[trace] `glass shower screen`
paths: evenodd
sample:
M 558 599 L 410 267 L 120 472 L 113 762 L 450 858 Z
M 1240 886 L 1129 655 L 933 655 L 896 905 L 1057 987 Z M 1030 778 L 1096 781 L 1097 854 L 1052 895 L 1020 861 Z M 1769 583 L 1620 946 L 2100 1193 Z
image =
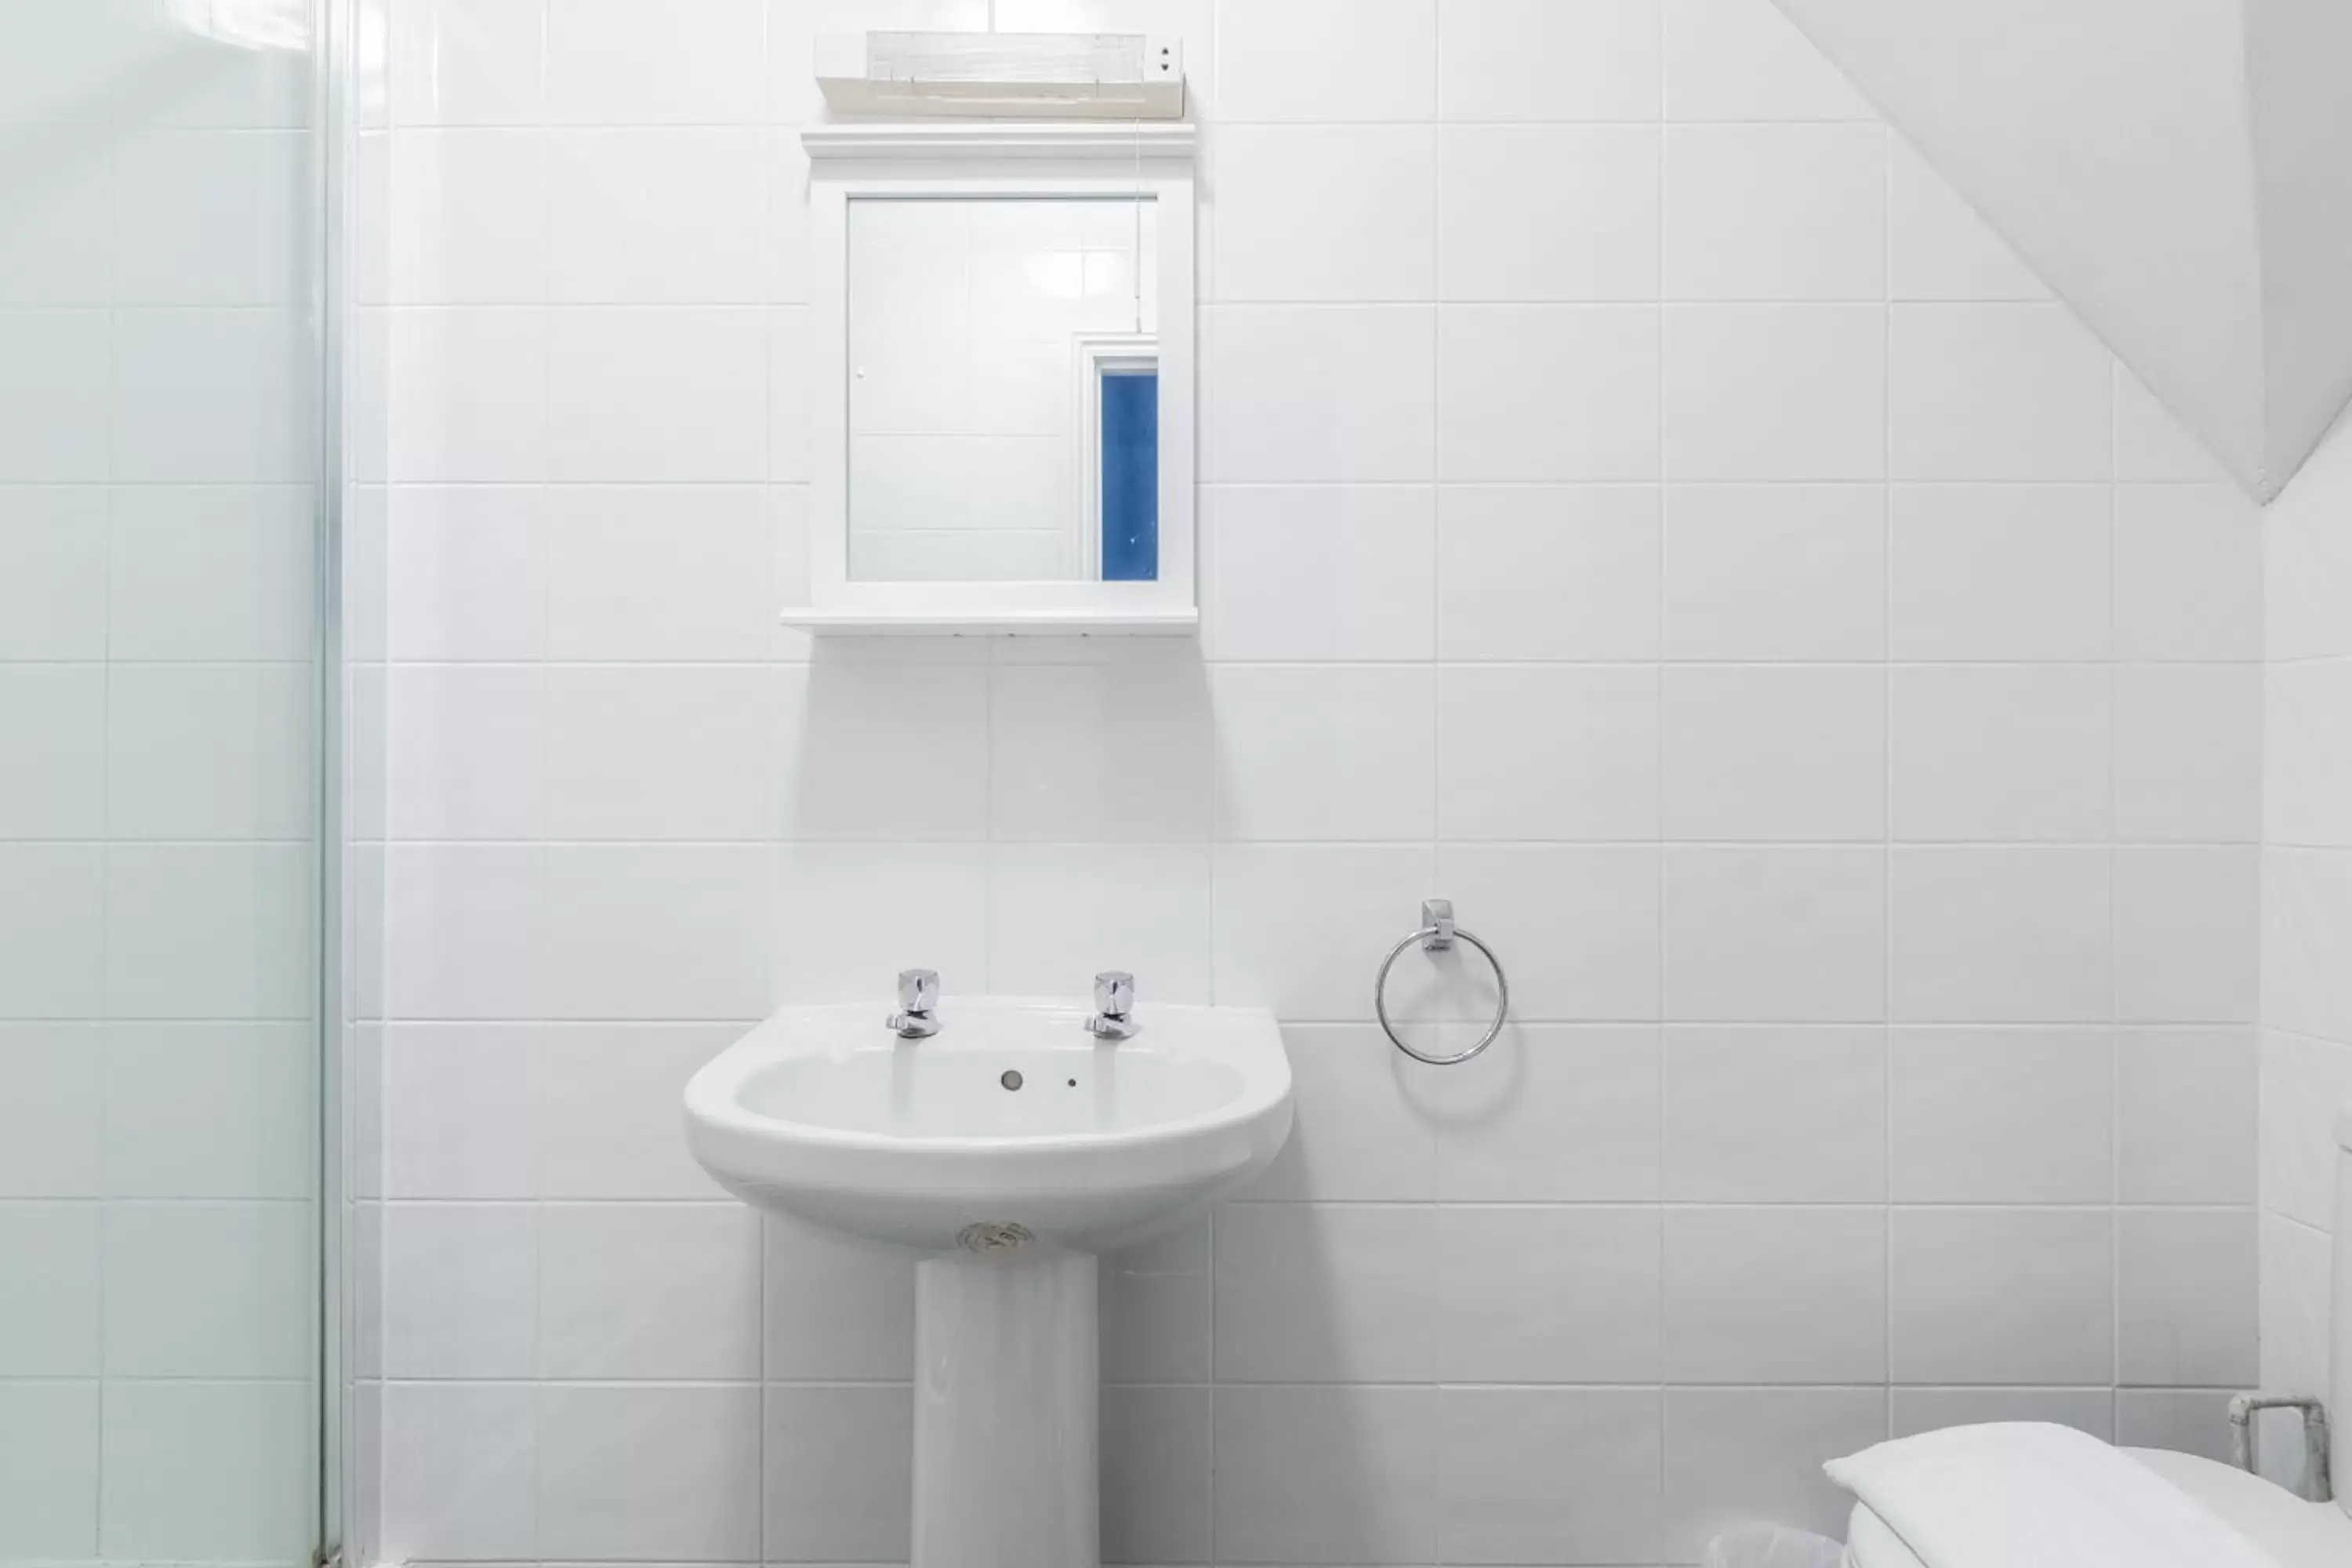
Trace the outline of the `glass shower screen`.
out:
M 320 701 L 318 380 L 319 173 L 309 5 L 273 0 L 52 0 L 0 5 L 0 1563 L 307 1563 L 320 1531 Z

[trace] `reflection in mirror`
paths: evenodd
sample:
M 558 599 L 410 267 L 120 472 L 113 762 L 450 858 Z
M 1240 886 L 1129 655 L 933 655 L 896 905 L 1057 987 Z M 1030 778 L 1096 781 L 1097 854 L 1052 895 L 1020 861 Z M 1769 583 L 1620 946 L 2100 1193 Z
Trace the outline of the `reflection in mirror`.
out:
M 1159 423 L 1154 202 L 1148 198 L 919 198 L 856 196 L 848 202 L 848 576 L 859 581 L 1155 581 L 1159 563 Z

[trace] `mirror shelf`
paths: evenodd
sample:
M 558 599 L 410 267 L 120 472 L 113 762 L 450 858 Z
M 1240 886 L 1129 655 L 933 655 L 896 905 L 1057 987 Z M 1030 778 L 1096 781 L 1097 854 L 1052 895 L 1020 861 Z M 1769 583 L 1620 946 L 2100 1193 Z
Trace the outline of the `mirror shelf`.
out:
M 810 489 L 807 603 L 782 610 L 783 624 L 816 633 L 898 634 L 1188 635 L 1197 628 L 1194 508 L 1193 130 L 1189 124 L 993 122 L 824 125 L 806 130 L 811 205 Z

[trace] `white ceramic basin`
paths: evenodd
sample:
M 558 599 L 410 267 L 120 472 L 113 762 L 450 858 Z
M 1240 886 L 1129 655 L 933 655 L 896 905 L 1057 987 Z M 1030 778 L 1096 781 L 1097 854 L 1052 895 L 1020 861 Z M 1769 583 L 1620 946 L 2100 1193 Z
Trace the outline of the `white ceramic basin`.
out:
M 949 998 L 940 1034 L 908 1042 L 885 1027 L 878 1002 L 780 1012 L 698 1071 L 685 1091 L 687 1134 L 697 1160 L 740 1198 L 859 1237 L 928 1249 L 917 1267 L 911 1568 L 1097 1568 L 1098 1552 L 1097 1253 L 1176 1226 L 1263 1170 L 1292 1127 L 1292 1078 L 1275 1023 L 1264 1011 L 1196 1006 L 1145 1007 L 1139 1035 L 1100 1042 L 1084 1029 L 1087 1007 L 1045 1000 Z
M 782 1011 L 703 1068 L 685 1091 L 688 1137 L 693 1154 L 725 1187 L 748 1202 L 869 1238 L 933 1249 L 955 1248 L 969 1226 L 1023 1226 L 1035 1239 L 1089 1253 L 1121 1245 L 1180 1222 L 1264 1169 L 1286 1139 L 1292 1121 L 1291 1074 L 1274 1019 L 1263 1010 L 1162 1005 L 1142 1010 L 1143 1030 L 1129 1040 L 1102 1043 L 1085 1031 L 1086 1006 L 1040 999 L 949 999 L 939 1035 L 907 1042 L 884 1026 L 879 1005 L 856 1004 Z

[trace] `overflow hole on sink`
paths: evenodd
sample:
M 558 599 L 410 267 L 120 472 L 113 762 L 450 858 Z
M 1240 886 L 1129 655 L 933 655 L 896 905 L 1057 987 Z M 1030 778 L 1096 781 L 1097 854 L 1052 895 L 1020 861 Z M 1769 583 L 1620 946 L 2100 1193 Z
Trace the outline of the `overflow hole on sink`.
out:
M 1000 1082 L 1006 1090 L 1019 1090 L 1024 1085 L 1024 1080 L 1021 1072 L 1015 1069 L 1009 1069 L 1001 1075 Z
M 1073 1088 L 1077 1087 L 1077 1080 L 1074 1078 L 1067 1080 L 1068 1087 Z

